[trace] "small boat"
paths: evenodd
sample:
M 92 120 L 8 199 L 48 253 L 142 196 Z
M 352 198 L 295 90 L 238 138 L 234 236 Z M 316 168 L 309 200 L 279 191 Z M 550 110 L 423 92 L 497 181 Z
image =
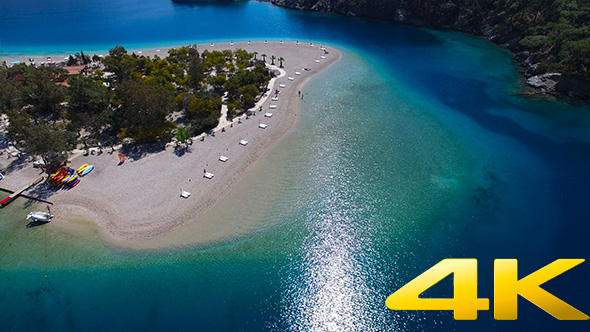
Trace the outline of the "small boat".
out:
M 58 184 L 64 177 L 68 175 L 68 174 L 67 170 L 63 169 L 59 169 L 59 170 L 48 178 L 48 181 L 52 184 Z
M 73 184 L 69 185 L 70 190 L 72 188 L 73 188 L 81 182 L 81 179 L 78 178 Z
M 64 184 L 68 182 L 74 178 L 74 177 L 78 177 L 77 173 L 72 169 L 70 169 L 67 174 L 62 180 L 58 181 L 59 184 Z
M 91 165 L 85 164 L 77 170 L 77 172 L 80 176 L 84 176 L 91 172 L 94 168 L 94 165 Z
M 83 172 L 88 166 L 89 168 L 89 165 L 87 164 L 85 164 L 81 166 L 77 169 L 76 173 L 77 172 L 79 174 Z
M 70 187 L 78 180 L 80 179 L 78 175 L 76 173 L 76 175 L 72 177 L 72 178 L 65 182 L 64 183 L 65 186 Z
M 31 220 L 35 222 L 50 222 L 51 220 L 54 216 L 49 213 L 36 211 L 37 212 L 31 212 L 27 215 L 26 219 Z

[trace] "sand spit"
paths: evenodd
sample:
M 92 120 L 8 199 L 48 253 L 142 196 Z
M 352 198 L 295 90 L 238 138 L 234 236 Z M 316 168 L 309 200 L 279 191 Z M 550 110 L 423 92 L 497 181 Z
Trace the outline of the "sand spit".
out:
M 339 59 L 340 53 L 335 48 L 306 43 L 284 42 L 254 42 L 242 43 L 197 45 L 200 53 L 206 50 L 242 49 L 267 55 L 266 59 L 269 64 L 271 55 L 285 58 L 281 74 L 269 84 L 272 91 L 280 90 L 278 101 L 271 100 L 275 93 L 266 95 L 253 110 L 257 115 L 234 120 L 232 124 L 224 123 L 225 132 L 216 127 L 215 136 L 207 135 L 204 140 L 196 139 L 184 155 L 178 156 L 171 145 L 161 152 L 153 153 L 136 160 L 129 160 L 120 166 L 117 152 L 110 154 L 110 148 L 105 148 L 101 155 L 76 155 L 71 158 L 73 168 L 86 163 L 95 165 L 94 171 L 84 178 L 78 186 L 68 191 L 59 191 L 49 198 L 55 205 L 50 209 L 56 216 L 53 223 L 67 228 L 68 222 L 79 219 L 90 220 L 96 223 L 100 236 L 107 241 L 120 246 L 143 248 L 142 239 L 153 239 L 188 223 L 199 223 L 201 215 L 221 200 L 266 151 L 270 147 L 293 128 L 297 118 L 299 98 L 298 92 L 308 79 Z M 2 182 L 2 187 L 13 188 L 38 175 L 39 171 L 28 165 L 20 170 L 11 172 Z M 164 58 L 167 54 L 167 49 L 140 51 L 144 55 L 149 56 L 157 54 Z M 206 234 L 201 234 L 197 242 L 210 242 Z M 180 198 L 181 190 L 191 192 L 190 198 Z M 210 179 L 204 177 L 205 171 L 215 175 Z M 229 159 L 224 162 L 219 160 L 221 155 Z M 248 141 L 247 145 L 240 145 L 241 140 Z M 215 238 L 224 237 L 216 233 Z M 207 232 L 206 226 L 200 233 Z M 268 111 L 272 116 L 264 116 Z M 166 246 L 160 242 L 157 246 Z

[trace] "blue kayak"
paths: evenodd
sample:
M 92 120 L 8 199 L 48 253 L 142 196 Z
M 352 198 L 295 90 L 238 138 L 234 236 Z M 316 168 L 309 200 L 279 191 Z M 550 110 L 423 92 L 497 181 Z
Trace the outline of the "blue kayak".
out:
M 91 165 L 83 169 L 83 171 L 78 175 L 83 176 L 84 176 L 89 173 L 94 169 L 94 165 Z

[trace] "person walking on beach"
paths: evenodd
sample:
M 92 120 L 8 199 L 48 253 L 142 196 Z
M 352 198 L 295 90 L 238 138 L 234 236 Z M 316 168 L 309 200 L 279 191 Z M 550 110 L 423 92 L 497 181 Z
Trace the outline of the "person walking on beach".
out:
M 298 91 L 298 96 L 301 96 L 301 91 Z

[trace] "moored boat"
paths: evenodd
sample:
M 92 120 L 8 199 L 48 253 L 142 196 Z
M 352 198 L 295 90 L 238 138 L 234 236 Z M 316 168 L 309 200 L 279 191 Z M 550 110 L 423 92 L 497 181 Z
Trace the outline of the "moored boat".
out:
M 27 215 L 26 219 L 31 220 L 35 222 L 50 222 L 53 217 L 53 215 L 49 213 L 45 212 L 35 211 L 36 212 L 31 212 Z

